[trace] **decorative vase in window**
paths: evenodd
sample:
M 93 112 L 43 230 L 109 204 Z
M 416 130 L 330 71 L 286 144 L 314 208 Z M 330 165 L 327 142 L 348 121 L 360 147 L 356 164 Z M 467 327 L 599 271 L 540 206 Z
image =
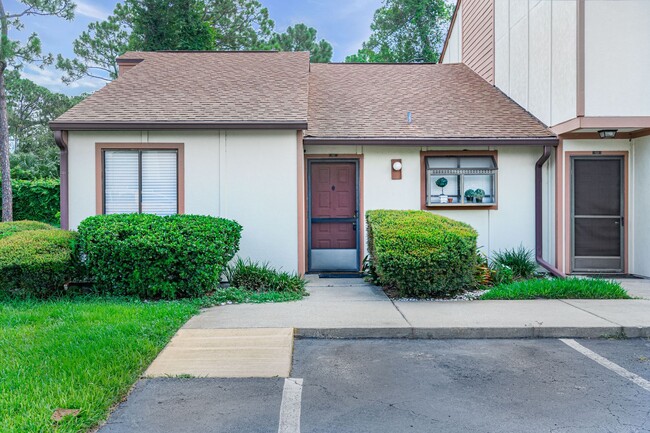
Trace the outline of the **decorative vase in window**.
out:
M 482 203 L 485 196 L 485 191 L 481 189 L 476 189 L 474 192 L 474 196 L 477 203 Z
M 464 192 L 465 201 L 468 203 L 474 202 L 475 195 L 475 191 L 472 189 L 469 189 Z
M 444 177 L 438 178 L 435 182 L 437 186 L 441 188 L 441 195 L 439 196 L 440 200 L 440 203 L 447 203 L 448 201 L 448 196 L 444 194 L 444 187 L 448 185 L 448 180 Z

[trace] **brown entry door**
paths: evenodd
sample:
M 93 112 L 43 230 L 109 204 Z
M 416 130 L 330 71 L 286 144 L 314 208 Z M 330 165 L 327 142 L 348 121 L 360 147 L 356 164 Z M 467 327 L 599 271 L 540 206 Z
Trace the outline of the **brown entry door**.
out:
M 359 270 L 358 231 L 358 198 L 357 161 L 310 161 L 309 166 L 309 243 L 309 271 L 354 271 Z
M 571 205 L 572 221 L 572 272 L 623 272 L 624 268 L 624 172 L 624 161 L 622 157 L 611 156 L 600 156 L 598 157 L 575 157 L 571 158 L 572 182 L 572 201 Z

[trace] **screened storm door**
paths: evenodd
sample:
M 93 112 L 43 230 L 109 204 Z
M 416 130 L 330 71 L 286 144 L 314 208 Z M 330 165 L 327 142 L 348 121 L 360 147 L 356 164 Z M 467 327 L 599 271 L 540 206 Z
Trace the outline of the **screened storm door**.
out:
M 308 162 L 308 234 L 309 255 L 308 266 L 309 271 L 358 271 L 360 266 L 359 259 L 359 240 L 358 161 L 335 160 L 319 161 L 313 160 Z
M 571 158 L 572 188 L 571 200 L 572 244 L 572 272 L 610 272 L 615 273 L 624 271 L 624 212 L 625 206 L 624 161 L 623 157 L 613 156 L 585 157 L 577 156 Z

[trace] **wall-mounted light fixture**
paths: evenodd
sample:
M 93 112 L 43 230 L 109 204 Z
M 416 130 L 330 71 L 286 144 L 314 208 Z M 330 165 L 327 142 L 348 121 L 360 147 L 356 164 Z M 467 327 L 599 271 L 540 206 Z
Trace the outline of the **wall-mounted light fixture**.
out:
M 603 130 L 599 130 L 598 133 L 601 139 L 611 139 L 615 138 L 617 133 L 617 129 L 607 129 Z
M 391 179 L 394 180 L 401 180 L 402 178 L 402 168 L 403 168 L 402 164 L 401 159 L 392 159 L 391 162 Z

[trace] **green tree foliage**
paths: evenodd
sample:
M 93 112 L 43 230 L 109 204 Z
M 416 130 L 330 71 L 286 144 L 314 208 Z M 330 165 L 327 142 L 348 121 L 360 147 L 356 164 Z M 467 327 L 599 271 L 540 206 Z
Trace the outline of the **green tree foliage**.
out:
M 38 34 L 33 33 L 23 42 L 9 37 L 9 29 L 24 30 L 23 20 L 32 16 L 55 16 L 70 20 L 74 17 L 74 3 L 70 0 L 21 0 L 11 5 L 21 9 L 17 12 L 10 12 L 5 9 L 4 0 L 0 0 L 0 168 L 2 185 L 2 221 L 11 221 L 13 217 L 12 195 L 10 165 L 10 147 L 5 74 L 8 67 L 18 69 L 25 63 L 38 63 L 42 65 L 52 63 L 54 59 L 52 55 L 42 53 L 41 44 Z
M 333 52 L 331 44 L 323 39 L 317 42 L 317 30 L 304 24 L 300 23 L 293 26 L 288 27 L 285 33 L 275 34 L 271 40 L 271 48 L 283 51 L 310 51 L 310 62 L 319 63 L 326 63 L 331 61 Z
M 9 134 L 9 140 L 12 151 L 10 159 L 12 177 L 19 179 L 58 178 L 59 163 L 58 150 L 55 144 L 52 134 L 48 127 L 48 123 L 69 109 L 85 97 L 85 95 L 70 97 L 66 95 L 52 92 L 46 88 L 38 85 L 27 79 L 21 78 L 17 70 L 6 71 L 6 86 Z
M 132 34 L 131 34 L 129 48 L 144 51 L 179 50 L 211 50 L 215 48 L 215 38 L 216 32 L 209 22 L 205 3 L 201 0 L 127 0 L 127 6 L 131 13 Z
M 57 58 L 57 67 L 65 73 L 63 81 L 67 83 L 73 82 L 85 76 L 101 79 L 107 81 L 117 78 L 118 69 L 115 59 L 128 50 L 129 46 L 131 16 L 128 7 L 118 4 L 113 13 L 104 21 L 100 21 L 89 24 L 88 28 L 73 42 L 73 51 L 76 57 L 68 60 L 59 54 Z
M 403 62 L 437 62 L 447 29 L 453 7 L 444 0 L 384 0 L 383 5 L 375 13 L 371 26 L 372 34 L 357 53 L 346 58 L 346 62 L 384 62 L 388 63 Z
M 268 9 L 263 7 L 259 0 L 205 0 L 209 19 L 216 32 L 216 50 L 252 50 L 267 49 L 269 41 L 273 34 L 274 22 L 270 19 Z

